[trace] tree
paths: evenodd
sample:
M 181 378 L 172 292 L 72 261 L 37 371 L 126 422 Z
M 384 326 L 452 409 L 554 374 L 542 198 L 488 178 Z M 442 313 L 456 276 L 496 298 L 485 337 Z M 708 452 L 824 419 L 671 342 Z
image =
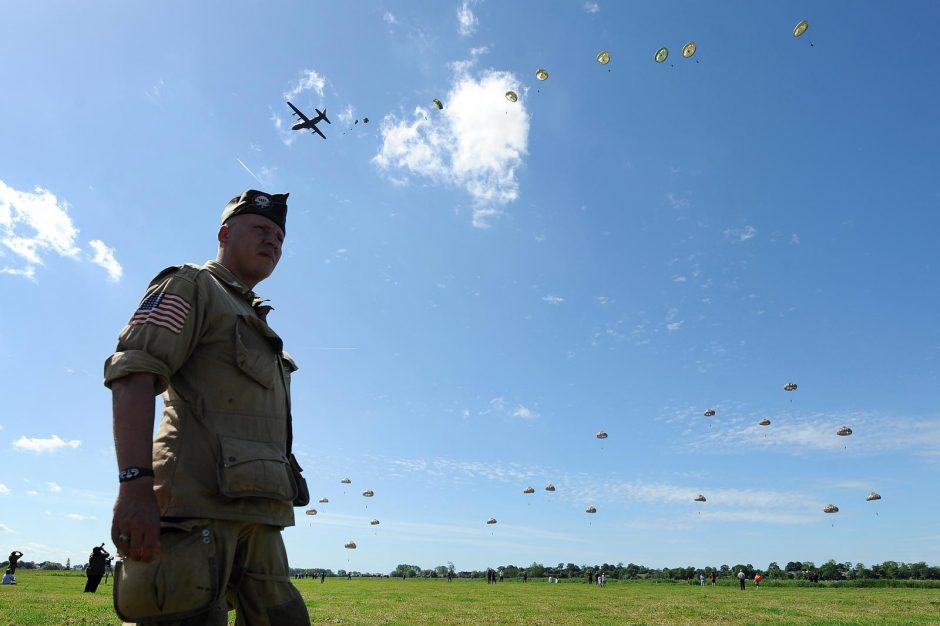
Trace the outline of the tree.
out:
M 545 567 L 537 562 L 533 562 L 528 569 L 529 575 L 535 578 L 541 578 L 545 576 Z
M 776 562 L 771 562 L 767 568 L 767 574 L 768 578 L 777 579 L 784 577 L 784 573 Z

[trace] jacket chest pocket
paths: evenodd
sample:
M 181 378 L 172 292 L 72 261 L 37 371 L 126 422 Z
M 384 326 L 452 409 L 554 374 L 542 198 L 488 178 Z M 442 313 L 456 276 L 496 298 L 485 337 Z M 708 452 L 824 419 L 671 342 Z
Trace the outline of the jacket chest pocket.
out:
M 257 328 L 255 321 L 248 316 L 240 315 L 236 323 L 234 340 L 235 346 L 235 359 L 237 367 L 250 378 L 269 390 L 274 386 L 278 372 L 277 354 L 272 344 L 275 338 L 279 344 L 280 340 L 271 332 L 272 338 L 267 338 L 263 328 Z M 257 324 L 265 325 L 257 319 Z
M 231 498 L 258 497 L 286 501 L 292 501 L 296 495 L 296 489 L 291 474 L 289 463 L 281 446 L 274 443 L 253 441 L 224 436 L 220 436 L 221 462 L 219 472 L 219 483 L 221 495 Z

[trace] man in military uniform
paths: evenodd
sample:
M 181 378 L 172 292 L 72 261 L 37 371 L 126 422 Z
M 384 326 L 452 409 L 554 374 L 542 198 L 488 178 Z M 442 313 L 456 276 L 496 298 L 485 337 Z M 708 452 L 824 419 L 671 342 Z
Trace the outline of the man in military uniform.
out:
M 174 603 L 178 624 L 225 626 L 229 609 L 234 607 L 238 626 L 289 626 L 310 624 L 301 594 L 291 583 L 281 529 L 294 524 L 293 505 L 302 506 L 306 488 L 291 449 L 290 376 L 297 368 L 265 319 L 271 308 L 252 289 L 273 272 L 280 258 L 286 229 L 287 194 L 269 194 L 250 189 L 229 201 L 222 212 L 217 259 L 200 266 L 189 264 L 167 268 L 152 280 L 141 303 L 120 333 L 117 349 L 105 362 L 104 383 L 112 390 L 115 446 L 120 480 L 111 533 L 129 577 L 153 559 L 162 559 L 157 584 L 168 585 L 159 609 Z M 186 611 L 184 580 L 212 564 L 211 584 L 195 585 L 198 591 L 214 590 L 209 606 L 194 599 L 198 612 Z M 156 394 L 163 394 L 164 411 L 155 438 L 151 441 Z M 199 548 L 214 550 L 211 560 L 197 554 L 193 565 L 180 564 Z M 195 548 L 171 550 L 171 546 L 183 545 L 191 534 Z
M 95 546 L 91 553 L 85 570 L 87 579 L 84 591 L 94 593 L 105 573 L 108 562 L 109 553 L 102 546 Z

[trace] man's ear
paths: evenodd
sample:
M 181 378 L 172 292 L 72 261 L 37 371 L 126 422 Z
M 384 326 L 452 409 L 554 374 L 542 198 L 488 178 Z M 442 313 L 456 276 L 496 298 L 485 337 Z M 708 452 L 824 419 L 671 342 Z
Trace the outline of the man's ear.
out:
M 218 232 L 217 237 L 220 246 L 224 247 L 227 243 L 229 236 L 229 224 L 222 224 Z

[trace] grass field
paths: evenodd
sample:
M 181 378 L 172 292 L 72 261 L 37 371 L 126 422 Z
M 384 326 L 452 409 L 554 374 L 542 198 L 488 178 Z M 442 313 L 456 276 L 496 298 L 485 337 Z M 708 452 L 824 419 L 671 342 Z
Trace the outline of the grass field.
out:
M 863 625 L 940 625 L 940 589 L 795 587 L 766 585 L 757 592 L 750 581 L 744 593 L 731 583 L 714 587 L 613 581 L 603 588 L 576 582 L 549 585 L 545 580 L 511 581 L 489 586 L 484 580 L 360 579 L 331 578 L 322 584 L 310 579 L 294 581 L 305 597 L 314 624 L 475 624 L 561 625 L 566 624 L 722 624 Z M 0 626 L 114 626 L 120 624 L 111 607 L 111 585 L 102 585 L 96 594 L 83 594 L 84 578 L 80 573 L 21 571 L 17 573 L 18 586 L 0 586 Z

